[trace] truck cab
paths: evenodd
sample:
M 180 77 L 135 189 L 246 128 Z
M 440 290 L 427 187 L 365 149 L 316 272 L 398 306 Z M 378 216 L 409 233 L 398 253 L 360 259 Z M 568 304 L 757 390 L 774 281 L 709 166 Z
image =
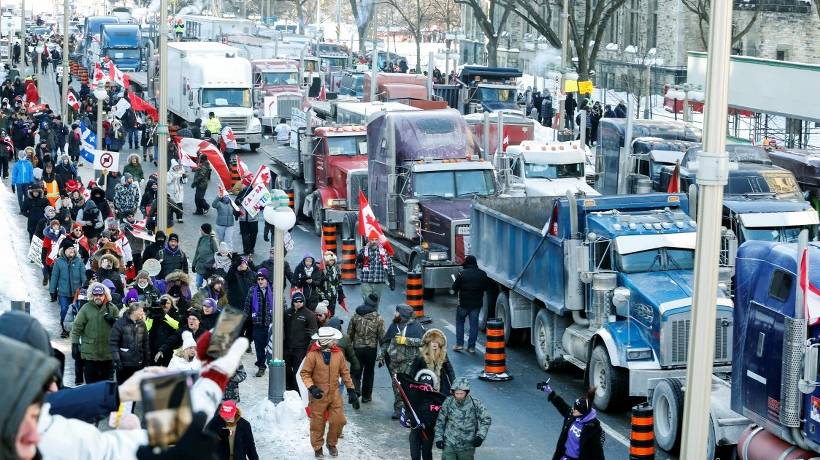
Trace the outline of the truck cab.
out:
M 815 150 L 767 148 L 769 157 L 774 165 L 781 167 L 788 170 L 794 174 L 798 184 L 806 197 L 812 204 L 815 209 L 820 211 L 820 157 Z
M 300 108 L 302 104 L 302 95 L 299 83 L 299 69 L 298 62 L 293 60 L 269 59 L 255 59 L 250 61 L 254 88 L 254 105 L 259 112 L 262 125 L 272 128 L 276 126 L 281 118 L 290 119 L 293 108 Z
M 146 70 L 146 58 L 143 54 L 142 40 L 139 26 L 136 24 L 105 24 L 101 25 L 100 41 L 101 55 L 110 58 L 121 71 L 138 72 Z
M 517 195 L 520 189 L 525 196 L 562 196 L 569 192 L 574 195 L 596 196 L 600 194 L 586 183 L 586 154 L 577 141 L 573 141 L 547 145 L 533 141 L 525 141 L 518 145 L 509 146 L 502 158 L 503 165 L 499 168 L 500 182 L 505 185 L 505 192 Z
M 101 49 L 100 44 L 100 35 L 103 24 L 118 24 L 118 19 L 113 16 L 90 16 L 85 19 L 82 47 L 85 61 L 83 63 L 92 73 L 95 63 L 99 61 L 99 54 Z M 94 46 L 92 51 L 92 43 Z
M 492 112 L 502 110 L 518 110 L 516 79 L 522 76 L 522 72 L 518 69 L 510 68 L 475 66 L 464 66 L 459 76 L 461 82 L 463 86 L 463 100 L 466 114 L 477 113 L 484 111 Z

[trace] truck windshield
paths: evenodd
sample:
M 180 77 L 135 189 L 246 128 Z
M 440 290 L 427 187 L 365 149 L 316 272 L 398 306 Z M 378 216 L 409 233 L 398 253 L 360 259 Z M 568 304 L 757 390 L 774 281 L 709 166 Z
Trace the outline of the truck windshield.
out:
M 202 107 L 251 107 L 250 89 L 240 88 L 207 88 L 202 90 L 201 97 Z
M 655 271 L 678 270 L 691 270 L 694 266 L 694 251 L 690 249 L 674 248 L 658 248 L 624 255 L 617 254 L 616 259 L 619 270 L 625 273 L 638 273 Z
M 732 177 L 730 174 L 724 194 L 729 195 L 774 195 L 780 197 L 794 196 L 795 197 L 801 197 L 800 191 L 797 185 L 795 178 L 791 174 L 773 173 L 764 173 L 759 175 L 739 176 Z
M 809 240 L 813 241 L 815 231 L 813 226 L 801 226 L 799 227 L 781 227 L 759 228 L 752 228 L 742 227 L 742 235 L 744 241 L 763 241 L 789 243 L 793 243 L 798 242 L 798 238 L 802 229 L 807 229 L 809 233 Z
M 480 87 L 480 100 L 483 102 L 491 102 L 516 103 L 516 92 L 514 89 L 502 88 Z
M 464 171 L 436 171 L 415 173 L 414 196 L 419 197 L 430 196 L 448 198 L 468 196 L 475 194 L 481 196 L 495 195 L 495 185 L 491 170 L 466 170 Z
M 346 155 L 344 156 L 366 155 L 366 141 L 364 136 L 351 136 L 347 137 L 327 137 L 328 151 L 331 156 Z
M 132 59 L 137 60 L 141 58 L 141 54 L 139 49 L 109 49 L 104 51 L 104 54 L 115 60 L 120 59 Z
M 335 68 L 342 68 L 346 66 L 348 59 L 347 57 L 323 57 L 322 60 L 323 65 L 326 65 Z
M 265 85 L 294 85 L 298 83 L 298 73 L 294 72 L 266 72 L 262 74 L 262 83 Z
M 584 177 L 584 163 L 570 164 L 560 164 L 556 165 L 533 163 L 525 163 L 525 177 L 529 179 L 551 179 L 574 178 Z

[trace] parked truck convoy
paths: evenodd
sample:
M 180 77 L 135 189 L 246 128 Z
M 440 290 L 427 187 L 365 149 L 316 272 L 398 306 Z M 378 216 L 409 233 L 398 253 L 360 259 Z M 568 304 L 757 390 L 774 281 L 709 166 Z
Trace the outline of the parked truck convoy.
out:
M 290 119 L 293 108 L 301 108 L 303 99 L 299 78 L 300 71 L 298 61 L 281 59 L 253 59 L 250 61 L 254 88 L 254 98 L 255 106 L 258 111 L 263 126 L 273 129 L 278 123 L 281 118 Z
M 142 38 L 139 25 L 135 24 L 103 24 L 100 29 L 100 53 L 101 57 L 109 57 L 121 71 L 134 72 L 141 72 L 147 70 L 146 60 L 147 56 L 143 56 Z
M 380 113 L 367 124 L 368 180 L 368 199 L 375 215 L 395 250 L 398 261 L 422 275 L 426 295 L 432 295 L 433 289 L 451 287 L 451 276 L 457 273 L 466 255 L 470 253 L 470 205 L 475 197 L 496 196 L 498 192 L 492 163 L 480 159 L 478 150 L 462 116 L 454 109 Z
M 237 56 L 235 48 L 220 43 L 198 42 L 175 42 L 168 44 L 168 79 L 169 83 L 168 104 L 169 110 L 176 121 L 184 120 L 191 124 L 198 118 L 204 122 L 208 119 L 208 115 L 211 111 L 219 118 L 223 127 L 230 126 L 239 144 L 250 144 L 251 150 L 255 150 L 261 145 L 262 129 L 260 119 L 254 114 L 253 99 L 253 87 L 251 77 L 251 66 L 248 60 Z

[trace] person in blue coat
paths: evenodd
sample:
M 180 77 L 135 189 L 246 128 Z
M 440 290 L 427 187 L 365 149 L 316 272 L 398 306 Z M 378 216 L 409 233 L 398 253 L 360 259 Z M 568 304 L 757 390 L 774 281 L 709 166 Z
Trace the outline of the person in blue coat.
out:
M 18 160 L 12 168 L 12 180 L 11 178 L 12 191 L 16 193 L 21 214 L 22 212 L 23 204 L 29 187 L 33 181 L 33 166 L 25 151 L 21 151 L 18 155 Z
M 49 290 L 53 297 L 56 293 L 60 308 L 60 322 L 62 329 L 61 337 L 65 338 L 68 337 L 68 332 L 63 324 L 67 312 L 69 307 L 73 301 L 75 293 L 85 284 L 86 279 L 85 267 L 81 257 L 78 256 L 77 249 L 74 245 L 73 240 L 66 238 L 61 242 L 58 257 L 54 263 L 50 280 Z

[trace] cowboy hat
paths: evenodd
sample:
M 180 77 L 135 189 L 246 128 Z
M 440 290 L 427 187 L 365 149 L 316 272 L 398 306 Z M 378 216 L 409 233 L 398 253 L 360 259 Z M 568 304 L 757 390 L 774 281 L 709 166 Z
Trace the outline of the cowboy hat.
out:
M 330 327 L 321 327 L 311 338 L 314 340 L 329 339 L 338 340 L 343 337 L 342 333 L 338 330 L 334 328 Z

